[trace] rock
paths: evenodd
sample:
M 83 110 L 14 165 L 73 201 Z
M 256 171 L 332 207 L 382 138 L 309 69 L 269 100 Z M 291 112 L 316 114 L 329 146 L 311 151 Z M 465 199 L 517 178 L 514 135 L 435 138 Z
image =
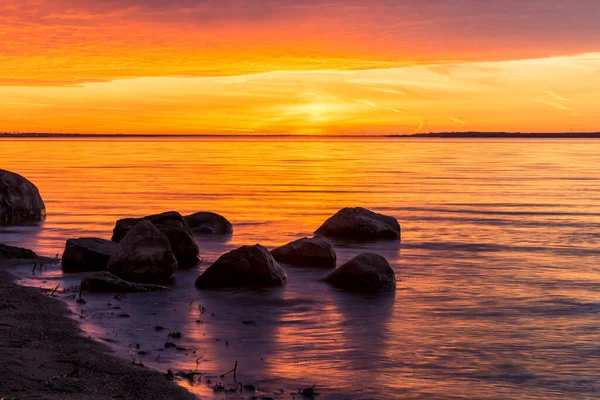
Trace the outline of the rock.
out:
M 25 178 L 15 173 L 5 170 L 0 169 L 0 223 L 10 224 L 25 221 L 39 221 L 44 219 L 46 214 L 46 209 L 44 203 L 36 186 Z
M 294 241 L 271 251 L 271 253 L 277 262 L 310 267 L 335 267 L 336 261 L 336 253 L 330 242 L 323 238 L 317 237 L 312 238 L 304 238 Z
M 375 253 L 363 253 L 344 264 L 327 276 L 324 281 L 336 286 L 344 289 L 364 291 L 374 291 L 386 289 L 392 289 L 396 287 L 395 273 L 385 258 Z
M 107 269 L 107 264 L 109 259 L 116 251 L 118 244 L 114 242 L 98 238 L 81 238 L 77 239 L 71 239 L 67 240 L 64 252 L 62 258 L 62 270 L 67 273 L 74 272 L 103 271 Z
M 106 271 L 102 271 L 94 274 L 83 279 L 81 283 L 81 290 L 95 293 L 112 292 L 144 292 L 167 289 L 166 287 L 158 285 L 144 284 L 130 282 L 123 280 L 112 274 Z
M 210 212 L 200 212 L 183 217 L 186 221 L 194 233 L 199 234 L 233 234 L 233 226 L 226 218 L 218 214 Z
M 38 259 L 36 253 L 31 250 L 23 248 L 10 246 L 2 244 L 0 244 L 0 260 L 15 259 Z
M 196 286 L 200 288 L 250 287 L 262 287 L 283 286 L 287 279 L 287 275 L 280 265 L 275 260 L 266 248 L 259 245 L 253 246 L 242 246 L 223 255 L 202 274 L 196 281 Z
M 355 208 L 344 208 L 328 219 L 315 233 L 322 236 L 358 240 L 400 239 L 401 235 L 401 228 L 397 220 L 393 217 L 375 213 L 360 206 Z
M 172 251 L 168 237 L 154 226 L 152 222 L 144 220 L 135 225 L 120 242 L 115 253 L 110 257 L 107 267 L 110 272 L 123 279 L 136 282 L 146 282 L 167 279 L 177 270 L 178 264 Z
M 196 266 L 200 261 L 198 246 L 188 225 L 184 222 L 173 220 L 168 220 L 156 225 L 156 227 L 168 237 L 171 247 L 180 267 L 184 268 Z
M 169 239 L 172 250 L 178 262 L 180 267 L 196 266 L 200 260 L 199 255 L 199 249 L 193 237 L 192 231 L 184 218 L 177 212 L 170 211 L 165 213 L 147 216 L 142 218 L 128 218 L 117 221 L 113 233 L 112 241 L 120 242 L 130 229 L 138 223 L 145 220 L 151 222 L 162 232 L 166 234 Z

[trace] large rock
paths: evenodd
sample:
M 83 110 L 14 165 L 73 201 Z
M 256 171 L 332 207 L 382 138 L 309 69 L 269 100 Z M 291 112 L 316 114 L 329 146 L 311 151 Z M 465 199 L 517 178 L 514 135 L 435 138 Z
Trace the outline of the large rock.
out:
M 76 272 L 103 271 L 107 269 L 107 264 L 109 259 L 116 251 L 118 244 L 114 242 L 98 238 L 80 238 L 78 239 L 71 239 L 67 240 L 62 258 L 62 270 L 67 273 Z
M 158 285 L 134 283 L 126 281 L 106 271 L 102 271 L 94 274 L 83 279 L 81 283 L 81 290 L 95 293 L 116 292 L 144 292 L 167 289 L 166 287 Z
M 385 258 L 375 253 L 363 253 L 344 264 L 327 276 L 324 281 L 341 288 L 350 290 L 365 291 L 374 291 L 388 289 L 392 289 L 396 287 L 395 273 Z
M 233 234 L 233 226 L 226 218 L 218 214 L 210 212 L 200 212 L 183 217 L 186 221 L 194 233 L 199 234 Z
M 200 288 L 252 287 L 262 287 L 283 286 L 287 279 L 287 275 L 283 269 L 271 255 L 265 247 L 258 245 L 253 246 L 243 246 L 227 253 L 223 255 L 200 276 L 196 281 L 196 286 Z
M 358 240 L 397 239 L 401 238 L 401 229 L 397 220 L 393 217 L 375 213 L 367 209 L 360 207 L 354 208 L 344 208 L 328 219 L 315 233 L 322 236 Z
M 115 253 L 110 257 L 107 267 L 110 272 L 123 279 L 136 282 L 148 282 L 167 279 L 177 270 L 178 264 L 172 251 L 168 237 L 160 231 L 149 221 L 141 221 L 131 229 L 119 244 Z
M 193 237 L 193 234 L 185 219 L 177 212 L 173 212 L 151 215 L 141 218 L 129 218 L 118 220 L 113 231 L 112 240 L 119 243 L 131 229 L 141 221 L 150 221 L 162 232 L 166 234 L 169 239 L 173 253 L 178 261 L 180 267 L 196 266 L 200 260 L 199 255 L 199 249 Z
M 323 238 L 317 237 L 312 238 L 302 238 L 270 251 L 277 262 L 301 266 L 314 267 L 334 267 L 336 263 L 336 253 L 333 247 L 329 241 Z
M 23 248 L 10 246 L 2 244 L 0 244 L 0 260 L 15 259 L 37 259 L 36 253 L 31 250 Z
M 0 169 L 0 223 L 14 223 L 28 221 L 39 221 L 44 219 L 46 214 L 46 209 L 44 203 L 36 186 L 24 177 L 12 172 Z

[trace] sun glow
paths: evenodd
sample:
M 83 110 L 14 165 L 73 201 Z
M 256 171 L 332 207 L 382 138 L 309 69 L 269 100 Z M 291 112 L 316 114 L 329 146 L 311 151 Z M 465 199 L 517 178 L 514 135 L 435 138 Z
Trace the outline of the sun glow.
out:
M 105 82 L 90 82 L 72 86 L 0 86 L 0 131 L 24 131 L 104 133 L 233 133 L 372 134 L 464 130 L 499 131 L 591 131 L 600 129 L 597 123 L 597 110 L 600 104 L 600 52 L 577 56 L 517 61 L 478 63 L 467 63 L 354 71 L 275 72 L 227 77 L 165 77 L 124 79 Z

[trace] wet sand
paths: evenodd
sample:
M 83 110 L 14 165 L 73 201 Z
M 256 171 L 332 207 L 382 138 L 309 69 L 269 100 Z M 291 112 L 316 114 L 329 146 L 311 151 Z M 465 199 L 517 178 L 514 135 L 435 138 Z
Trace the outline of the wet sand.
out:
M 31 399 L 37 398 L 50 399 L 192 399 L 196 397 L 169 380 L 159 372 L 132 364 L 111 354 L 111 349 L 84 336 L 76 321 L 70 318 L 68 308 L 57 299 L 52 298 L 41 289 L 17 286 L 14 276 L 4 270 L 22 261 L 0 261 L 0 367 L 2 374 L 0 381 L 0 398 Z

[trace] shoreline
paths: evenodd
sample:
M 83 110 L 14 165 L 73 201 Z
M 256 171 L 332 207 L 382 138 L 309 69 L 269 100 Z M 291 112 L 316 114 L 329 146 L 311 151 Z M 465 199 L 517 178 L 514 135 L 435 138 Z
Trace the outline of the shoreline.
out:
M 134 365 L 115 355 L 108 346 L 85 336 L 76 320 L 70 317 L 68 308 L 64 303 L 45 294 L 42 289 L 20 286 L 16 277 L 6 270 L 11 267 L 31 260 L 1 260 L 0 265 L 0 363 L 3 367 L 3 376 L 0 380 L 0 398 L 13 399 L 32 398 L 57 399 L 89 399 L 94 400 L 119 398 L 124 399 L 163 399 L 190 400 L 198 398 L 157 371 Z

